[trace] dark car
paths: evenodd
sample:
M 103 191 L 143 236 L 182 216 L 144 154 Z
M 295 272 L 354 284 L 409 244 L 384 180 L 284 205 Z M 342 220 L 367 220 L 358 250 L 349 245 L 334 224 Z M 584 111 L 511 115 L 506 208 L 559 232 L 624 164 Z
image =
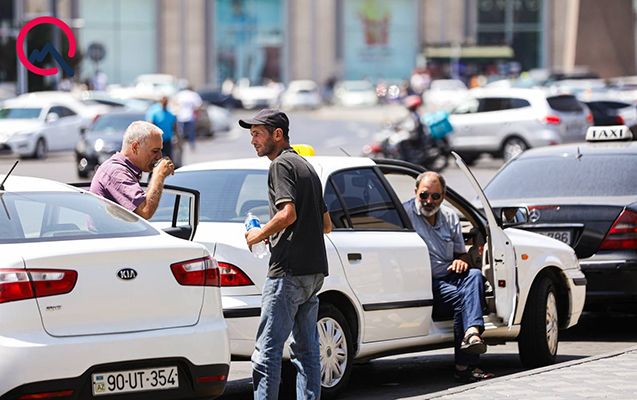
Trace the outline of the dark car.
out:
M 593 113 L 594 125 L 598 126 L 621 125 L 629 126 L 633 133 L 637 133 L 637 106 L 626 102 L 605 100 L 598 101 L 591 101 L 585 103 Z
M 220 90 L 216 89 L 201 89 L 198 93 L 204 102 L 210 104 L 222 107 L 231 110 L 237 108 L 242 108 L 241 101 L 236 98 L 230 94 L 223 94 Z
M 77 143 L 75 148 L 77 172 L 80 178 L 87 178 L 93 174 L 99 165 L 121 149 L 125 130 L 132 122 L 136 121 L 145 120 L 145 113 L 136 111 L 114 111 L 99 117 L 91 124 L 89 128 L 82 132 L 82 137 Z M 176 167 L 182 166 L 182 155 L 181 142 L 176 141 L 175 136 L 173 139 L 173 161 Z
M 529 150 L 502 167 L 485 188 L 485 193 L 494 209 L 525 206 L 529 208 L 529 222 L 520 228 L 555 238 L 572 246 L 580 260 L 581 267 L 587 278 L 586 308 L 590 310 L 606 306 L 637 305 L 637 176 L 634 172 L 637 167 L 637 142 L 629 141 L 632 137 L 629 127 L 590 127 L 586 143 L 554 146 Z M 598 139 L 612 139 L 592 142 L 594 135 Z

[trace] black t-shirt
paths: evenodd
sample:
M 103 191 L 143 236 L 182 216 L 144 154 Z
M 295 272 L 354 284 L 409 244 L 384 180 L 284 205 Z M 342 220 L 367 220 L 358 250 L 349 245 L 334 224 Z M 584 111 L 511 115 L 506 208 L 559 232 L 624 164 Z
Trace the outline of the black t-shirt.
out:
M 278 211 L 278 206 L 287 202 L 292 202 L 295 206 L 297 218 L 295 222 L 282 231 L 270 236 L 270 245 L 271 255 L 268 277 L 282 277 L 288 274 L 295 275 L 328 274 L 327 258 L 325 249 L 323 215 L 327 211 L 322 192 L 322 185 L 313 167 L 291 148 L 285 148 L 273 161 L 269 169 L 268 179 L 270 214 L 271 219 Z

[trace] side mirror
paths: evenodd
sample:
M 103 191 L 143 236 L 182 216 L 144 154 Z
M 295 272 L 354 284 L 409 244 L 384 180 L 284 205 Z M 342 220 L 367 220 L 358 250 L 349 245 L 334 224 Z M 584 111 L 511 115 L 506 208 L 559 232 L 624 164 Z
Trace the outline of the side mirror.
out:
M 54 112 L 50 112 L 46 117 L 46 122 L 48 123 L 52 123 L 58 121 L 60 118 L 58 114 Z
M 511 227 L 525 224 L 529 222 L 529 210 L 525 207 L 506 207 L 501 209 L 501 219 L 503 228 Z
M 86 136 L 87 128 L 88 127 L 82 126 L 80 129 L 80 134 L 83 138 L 84 137 Z

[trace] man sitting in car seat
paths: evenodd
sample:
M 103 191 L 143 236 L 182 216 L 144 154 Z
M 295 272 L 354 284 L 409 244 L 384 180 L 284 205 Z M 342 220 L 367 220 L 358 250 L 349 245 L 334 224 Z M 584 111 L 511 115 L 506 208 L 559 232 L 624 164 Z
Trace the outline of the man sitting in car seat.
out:
M 453 307 L 455 350 L 455 380 L 463 382 L 473 382 L 493 378 L 495 374 L 483 372 L 479 367 L 480 354 L 485 353 L 487 348 L 480 335 L 485 330 L 482 312 L 482 302 L 484 289 L 482 274 L 479 269 L 469 269 L 468 259 L 459 219 L 456 213 L 449 209 L 441 206 L 446 194 L 446 181 L 440 174 L 433 172 L 424 172 L 417 177 L 415 191 L 416 197 L 403 204 L 412 223 L 417 232 L 427 244 L 431 261 L 434 302 L 434 309 Z

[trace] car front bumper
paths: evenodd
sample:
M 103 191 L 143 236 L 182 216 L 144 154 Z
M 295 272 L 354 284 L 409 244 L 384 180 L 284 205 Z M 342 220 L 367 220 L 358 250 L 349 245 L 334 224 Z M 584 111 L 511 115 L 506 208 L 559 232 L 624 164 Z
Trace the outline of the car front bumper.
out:
M 580 261 L 581 268 L 587 278 L 586 305 L 589 306 L 597 304 L 602 305 L 625 303 L 637 303 L 637 260 L 618 259 L 614 260 L 592 260 L 586 259 Z

